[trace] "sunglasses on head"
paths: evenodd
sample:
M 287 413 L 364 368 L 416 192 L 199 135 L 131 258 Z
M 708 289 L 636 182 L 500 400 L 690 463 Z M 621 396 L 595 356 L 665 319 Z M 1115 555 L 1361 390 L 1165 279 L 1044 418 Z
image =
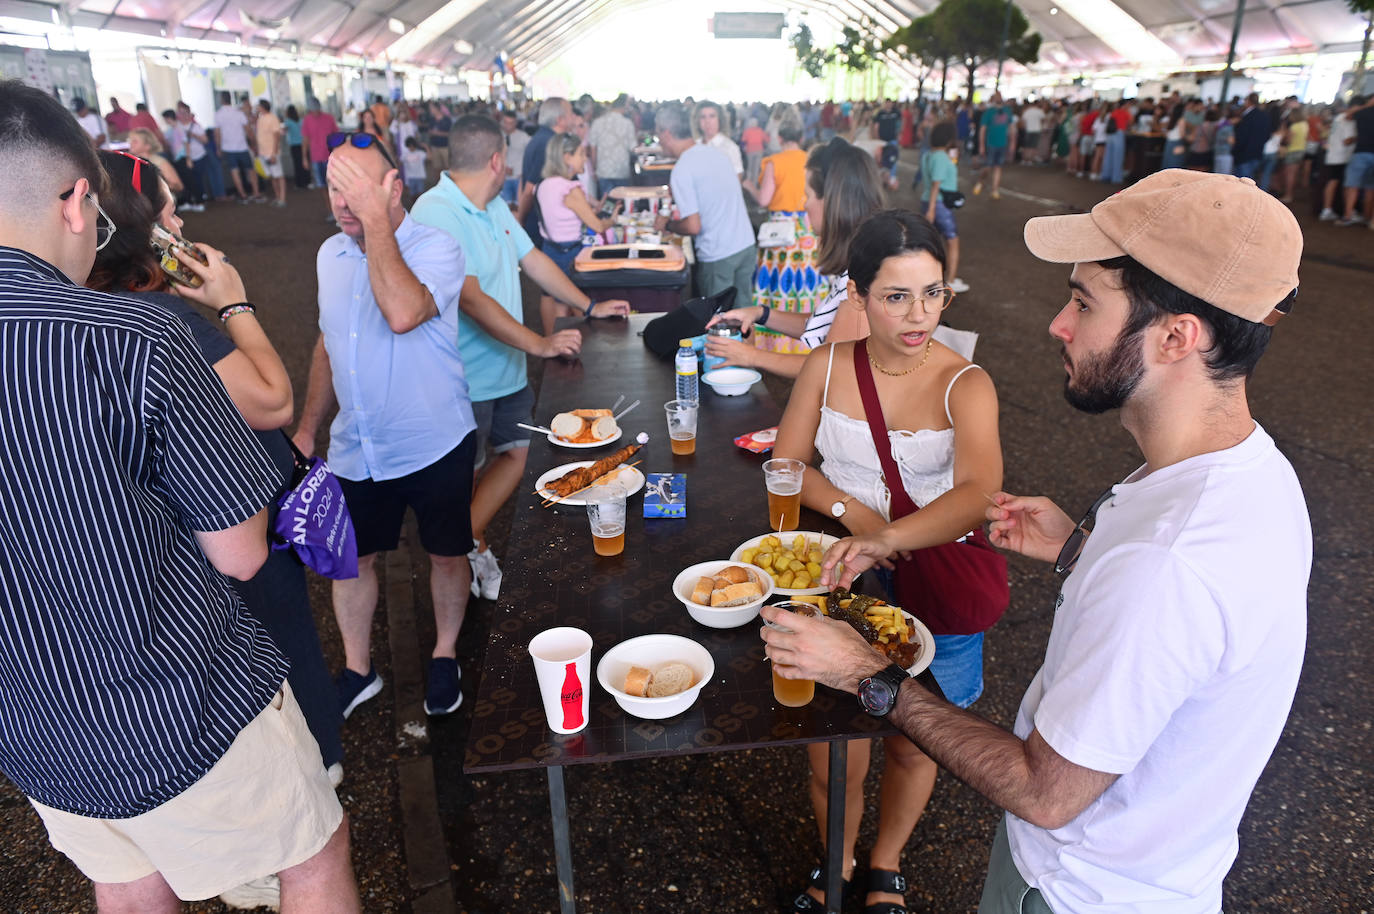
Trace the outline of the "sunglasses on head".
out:
M 355 148 L 363 149 L 375 147 L 393 168 L 399 167 L 383 143 L 374 135 L 361 132 L 337 132 L 329 134 L 326 140 L 327 149 L 331 151 L 347 142 Z

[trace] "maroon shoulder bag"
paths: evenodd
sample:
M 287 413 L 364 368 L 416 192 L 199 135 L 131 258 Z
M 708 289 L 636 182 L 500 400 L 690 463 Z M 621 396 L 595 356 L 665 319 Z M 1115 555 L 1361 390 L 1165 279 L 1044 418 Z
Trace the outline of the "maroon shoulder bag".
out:
M 895 558 L 894 589 L 897 602 L 939 635 L 968 635 L 987 630 L 1000 618 L 1010 602 L 1006 558 L 990 546 L 981 525 L 962 540 L 912 551 L 910 559 Z M 905 489 L 893 454 L 867 353 L 866 339 L 854 344 L 854 365 L 864 412 L 890 495 L 890 512 L 892 521 L 920 510 Z

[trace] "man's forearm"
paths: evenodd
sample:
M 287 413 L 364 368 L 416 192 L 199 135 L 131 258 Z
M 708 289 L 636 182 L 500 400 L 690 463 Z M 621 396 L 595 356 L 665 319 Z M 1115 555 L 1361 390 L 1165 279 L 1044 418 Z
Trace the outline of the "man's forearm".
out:
M 390 224 L 379 220 L 376 224 L 364 226 L 364 235 L 367 240 L 368 269 L 371 287 L 379 309 L 393 331 L 399 333 L 408 332 L 437 314 L 437 306 L 428 290 L 418 279 L 405 262 Z
M 686 218 L 681 219 L 670 219 L 666 224 L 665 228 L 672 233 L 683 236 L 694 236 L 699 233 L 699 229 L 695 231 L 689 226 Z
M 525 271 L 545 293 L 562 303 L 573 307 L 580 311 L 586 311 L 592 302 L 588 295 L 577 287 L 572 281 L 554 262 L 541 252 L 533 251 L 522 260 L 522 267 Z
M 502 305 L 483 291 L 475 277 L 467 277 L 460 298 L 460 308 L 463 314 L 472 319 L 484 331 L 498 341 L 531 355 L 542 356 L 544 338 L 513 318 Z
M 333 409 L 337 402 L 335 392 L 332 385 L 332 373 L 330 360 L 321 335 L 312 354 L 307 384 L 306 398 L 301 410 L 301 416 L 298 426 L 298 433 L 307 432 L 311 438 L 316 437 L 319 428 L 327 414 Z

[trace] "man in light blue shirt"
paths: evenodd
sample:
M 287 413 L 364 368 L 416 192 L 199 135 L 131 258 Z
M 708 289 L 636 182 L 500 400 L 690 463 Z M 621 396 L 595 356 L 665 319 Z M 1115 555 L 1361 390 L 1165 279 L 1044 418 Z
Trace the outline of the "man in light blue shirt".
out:
M 589 319 L 628 315 L 629 303 L 615 299 L 593 303 L 548 256 L 536 249 L 500 195 L 505 175 L 505 141 L 499 126 L 489 118 L 472 114 L 457 120 L 450 134 L 450 169 L 414 205 L 412 219 L 442 231 L 461 246 L 468 274 L 462 289 L 457 335 L 478 430 L 477 462 L 482 471 L 473 493 L 471 517 L 476 546 L 470 554 L 474 575 L 473 594 L 494 600 L 499 594 L 501 569 L 486 543 L 486 527 L 517 487 L 524 471 L 531 436 L 517 424 L 532 419 L 533 395 L 528 386 L 526 354 L 544 358 L 577 356 L 581 342 L 580 330 L 572 329 L 541 336 L 523 325 L 523 303 L 519 275 L 521 268 L 548 295 Z M 494 459 L 486 461 L 486 444 L 490 444 Z
M 357 535 L 359 570 L 357 579 L 333 582 L 333 605 L 344 645 L 346 666 L 338 681 L 343 716 L 380 691 L 383 684 L 370 664 L 370 631 L 378 596 L 374 553 L 396 548 L 406 507 L 416 510 L 421 543 L 429 555 L 436 631 L 425 704 L 428 714 L 449 714 L 463 702 L 455 647 L 467 606 L 471 571 L 466 555 L 472 547 L 469 513 L 476 433 L 462 358 L 458 348 L 458 299 L 465 273 L 462 252 L 451 237 L 408 218 L 401 202 L 402 185 L 388 153 L 366 135 L 354 134 L 330 153 L 327 172 L 331 209 L 341 232 L 325 241 L 317 256 L 321 334 L 313 353 L 306 400 L 294 440 L 303 453 L 312 454 L 321 421 L 337 403 L 339 410 L 330 428 L 329 464 L 341 481 Z
M 698 296 L 710 296 L 732 286 L 736 289 L 735 307 L 751 304 L 757 258 L 754 235 L 738 180 L 728 157 L 718 149 L 697 144 L 693 138 L 686 109 L 680 103 L 670 102 L 659 108 L 655 116 L 655 125 L 663 150 L 677 160 L 671 173 L 670 184 L 677 218 L 671 220 L 661 213 L 656 222 L 658 229 L 693 236 L 696 261 L 695 286 Z

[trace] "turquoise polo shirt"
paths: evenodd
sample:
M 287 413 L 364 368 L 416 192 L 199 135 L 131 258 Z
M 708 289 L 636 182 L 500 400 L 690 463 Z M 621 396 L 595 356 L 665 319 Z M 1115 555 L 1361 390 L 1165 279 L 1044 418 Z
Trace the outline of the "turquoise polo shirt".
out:
M 437 228 L 454 238 L 461 248 L 467 275 L 476 277 L 483 291 L 503 306 L 516 321 L 523 324 L 523 306 L 519 275 L 519 261 L 534 248 L 530 238 L 515 219 L 508 205 L 498 195 L 483 208 L 475 206 L 445 171 L 436 186 L 421 195 L 411 209 L 410 217 L 422 224 Z M 472 403 L 504 397 L 523 389 L 528 383 L 525 354 L 491 337 L 461 311 L 458 320 L 458 344 Z

